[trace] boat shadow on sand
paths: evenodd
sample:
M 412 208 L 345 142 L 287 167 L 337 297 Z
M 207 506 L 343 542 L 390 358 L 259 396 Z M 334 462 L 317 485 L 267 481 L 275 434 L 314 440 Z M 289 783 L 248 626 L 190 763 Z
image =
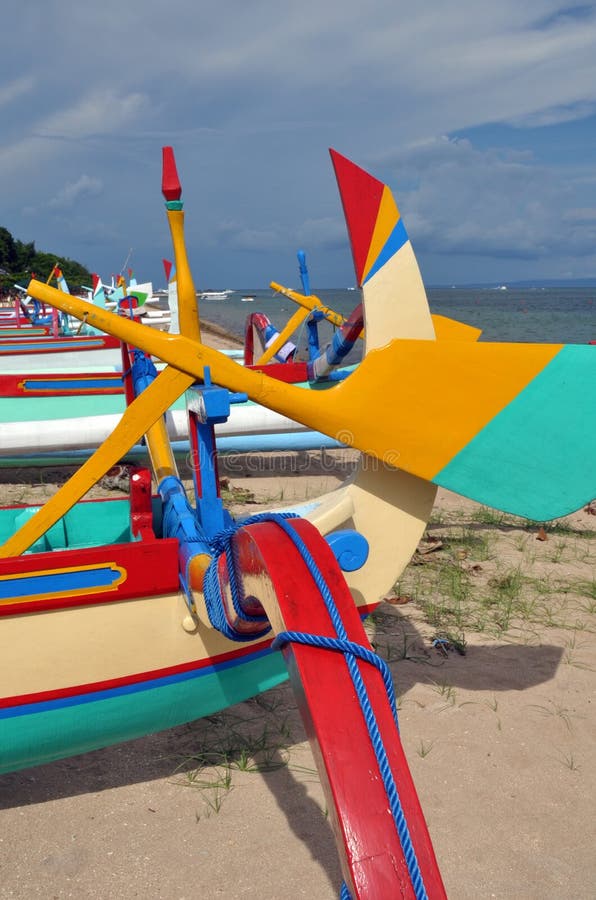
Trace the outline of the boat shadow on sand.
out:
M 203 836 L 212 828 L 233 828 L 239 819 L 258 831 L 260 815 L 271 820 L 267 796 L 277 806 L 289 834 L 302 845 L 332 885 L 339 885 L 341 877 L 335 842 L 310 748 L 288 683 L 215 715 L 159 733 L 36 768 L 0 776 L 0 812 L 41 804 L 86 796 L 82 816 L 89 819 L 129 815 L 132 804 L 146 823 L 148 807 L 155 805 L 162 815 L 155 825 L 169 833 L 168 841 L 184 840 L 190 826 L 201 823 Z M 395 623 L 392 629 L 383 628 L 383 640 L 409 649 L 409 655 L 390 664 L 396 690 L 405 705 L 412 688 L 443 683 L 470 691 L 522 691 L 553 678 L 564 652 L 556 646 L 484 645 L 469 647 L 464 658 L 453 652 L 445 658 L 435 653 L 430 645 L 394 607 L 385 614 Z M 134 785 L 134 794 L 102 794 Z M 94 841 L 92 821 L 80 839 Z M 56 807 L 68 818 L 69 805 Z
M 198 772 L 225 767 L 238 772 L 258 772 L 285 812 L 295 807 L 294 796 L 300 782 L 292 765 L 294 755 L 307 740 L 289 684 L 285 683 L 265 693 L 214 715 L 136 740 L 29 769 L 0 776 L 0 809 L 6 809 L 120 787 L 161 778 L 191 785 Z M 477 644 L 467 647 L 464 656 L 452 650 L 444 657 L 398 609 L 385 603 L 378 608 L 383 627 L 367 628 L 372 642 L 382 657 L 388 657 L 396 692 L 403 702 L 416 686 L 443 684 L 471 692 L 523 691 L 552 680 L 559 666 L 564 652 L 560 646 L 504 643 Z M 315 778 L 312 758 L 310 779 Z
M 182 821 L 195 814 L 197 796 L 207 818 L 223 804 L 223 816 L 230 787 L 235 787 L 234 804 L 239 791 L 247 790 L 252 798 L 259 785 L 264 786 L 285 818 L 288 827 L 335 884 L 340 879 L 336 847 L 307 739 L 288 683 L 209 717 L 132 741 L 0 777 L 0 810 L 9 810 L 156 781 L 165 786 L 196 789 L 189 803 L 187 791 L 179 790 Z M 553 679 L 564 653 L 561 647 L 543 644 L 539 646 L 496 642 L 467 646 L 465 657 L 452 650 L 445 655 L 434 648 L 425 628 L 412 619 L 411 608 L 383 603 L 367 626 L 369 636 L 380 655 L 388 660 L 398 696 L 406 707 L 409 697 L 440 683 L 471 692 L 523 691 Z M 329 488 L 343 480 L 355 467 L 349 450 L 342 459 L 335 455 L 318 460 L 280 454 L 255 471 L 238 471 L 233 461 L 224 462 L 221 472 L 235 484 L 248 484 L 261 503 L 267 501 L 278 477 L 310 470 L 314 476 L 329 475 Z M 30 478 L 42 495 L 50 486 L 39 471 Z M 61 481 L 65 472 L 53 472 L 49 481 Z M 253 805 L 250 815 L 256 822 L 260 812 Z M 242 513 L 251 514 L 254 508 L 250 500 Z M 288 488 L 287 477 L 279 485 Z

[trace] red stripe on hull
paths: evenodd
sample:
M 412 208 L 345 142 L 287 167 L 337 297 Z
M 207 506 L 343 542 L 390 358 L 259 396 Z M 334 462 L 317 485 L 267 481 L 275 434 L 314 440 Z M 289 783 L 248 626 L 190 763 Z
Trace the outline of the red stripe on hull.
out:
M 178 543 L 177 539 L 161 539 L 156 541 L 116 544 L 101 547 L 72 550 L 49 551 L 15 558 L 0 559 L 0 576 L 18 576 L 39 572 L 51 576 L 62 571 L 78 567 L 99 567 L 103 564 L 123 569 L 126 575 L 122 582 L 102 592 L 96 590 L 82 591 L 73 596 L 58 595 L 37 600 L 0 600 L 0 616 L 106 603 L 170 593 L 179 591 Z M 48 581 L 48 593 L 56 589 Z
M 211 657 L 200 660 L 195 660 L 181 664 L 147 671 L 117 678 L 77 685 L 67 688 L 51 690 L 9 697 L 0 699 L 0 708 L 8 708 L 66 698 L 80 695 L 96 693 L 133 684 L 140 684 L 174 675 L 224 664 L 233 660 L 242 658 L 267 649 L 272 644 L 272 639 L 267 639 L 260 642 Z
M 40 703 L 85 694 L 95 693 L 129 685 L 146 682 L 170 676 L 225 664 L 235 659 L 239 660 L 256 652 L 261 652 L 269 648 L 272 642 L 270 637 L 256 643 L 239 647 L 233 650 L 200 660 L 196 660 L 172 666 L 136 673 L 122 677 L 95 682 L 75 685 L 71 687 L 0 698 L 0 708 L 9 708 L 27 704 Z M 366 615 L 378 605 L 374 604 L 369 607 L 359 607 L 360 615 Z
M 120 339 L 110 336 L 98 336 L 97 338 L 83 339 L 72 338 L 68 339 L 62 338 L 47 340 L 43 337 L 35 338 L 36 347 L 28 349 L 19 347 L 17 342 L 13 345 L 0 343 L 0 355 L 33 355 L 79 351 L 91 352 L 106 349 L 116 349 L 120 347 Z M 62 343 L 60 347 L 53 346 L 56 340 Z M 68 344 L 64 346 L 64 340 L 68 340 Z M 88 345 L 93 341 L 93 346 Z

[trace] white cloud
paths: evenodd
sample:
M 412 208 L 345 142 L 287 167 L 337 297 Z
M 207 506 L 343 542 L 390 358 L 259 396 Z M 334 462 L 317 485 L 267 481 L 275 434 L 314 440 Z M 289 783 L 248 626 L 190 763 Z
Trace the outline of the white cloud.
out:
M 297 6 L 266 0 L 256 3 L 171 0 L 165 17 L 163 4 L 133 0 L 124 7 L 113 0 L 74 7 L 54 0 L 45 4 L 43 27 L 47 47 L 61 47 L 61 53 L 40 54 L 29 62 L 44 75 L 50 93 L 52 88 L 76 85 L 86 96 L 102 89 L 134 94 L 141 86 L 153 96 L 167 96 L 173 109 L 214 117 L 257 116 L 258 123 L 290 115 L 301 121 L 309 108 L 313 118 L 358 108 L 357 116 L 398 114 L 409 139 L 418 136 L 530 115 L 539 110 L 585 102 L 594 96 L 596 21 L 595 13 L 576 16 L 550 0 L 532 0 L 523 4 L 510 0 L 494 3 L 459 0 L 455 5 L 436 0 L 414 5 L 403 0 L 327 0 L 305 0 Z M 17 29 L 23 13 L 15 12 Z
M 509 124 L 521 128 L 545 127 L 562 123 L 576 121 L 596 115 L 596 101 L 581 101 L 575 104 L 549 107 L 518 117 L 514 117 L 509 120 Z
M 27 71 L 0 88 L 4 139 L 0 151 L 0 188 L 5 216 L 17 220 L 25 206 L 42 217 L 88 197 L 92 185 L 80 183 L 72 173 L 85 173 L 102 187 L 94 213 L 119 214 L 119 238 L 128 244 L 156 243 L 155 209 L 159 199 L 159 158 L 162 143 L 176 144 L 186 198 L 199 197 L 201 242 L 214 257 L 235 248 L 275 255 L 283 248 L 291 257 L 297 241 L 332 251 L 346 238 L 324 149 L 330 144 L 376 173 L 376 164 L 386 167 L 389 150 L 399 165 L 388 170 L 409 229 L 420 245 L 447 253 L 525 254 L 528 259 L 544 259 L 563 244 L 581 254 L 593 237 L 589 223 L 576 224 L 566 211 L 592 207 L 594 164 L 588 153 L 564 173 L 537 163 L 535 127 L 542 126 L 547 141 L 549 127 L 596 116 L 596 6 L 567 7 L 554 0 L 474 0 L 410 2 L 403 0 L 304 0 L 300 5 L 261 0 L 248 4 L 243 0 L 170 0 L 166 8 L 156 0 L 106 0 L 92 4 L 47 0 L 33 16 L 25 3 L 8 0 L 11 34 L 3 49 L 4 73 Z M 528 151 L 512 153 L 505 148 L 482 151 L 467 142 L 439 138 L 489 123 L 509 123 L 523 129 Z M 23 67 L 23 47 L 35 47 Z M 56 185 L 70 185 L 70 193 L 57 192 Z
M 238 250 L 247 251 L 269 251 L 273 248 L 277 248 L 284 245 L 287 236 L 281 226 L 270 223 L 267 227 L 253 227 L 237 221 L 224 221 L 218 225 L 214 239 L 215 243 L 225 242 L 230 251 Z
M 122 94 L 107 90 L 98 90 L 82 95 L 71 104 L 62 106 L 30 123 L 13 141 L 7 140 L 0 148 L 0 172 L 7 182 L 5 190 L 9 191 L 9 181 L 14 184 L 14 178 L 20 174 L 23 178 L 32 171 L 39 173 L 42 162 L 48 163 L 53 159 L 63 162 L 65 157 L 71 151 L 65 146 L 64 141 L 75 143 L 93 138 L 117 135 L 124 128 L 134 129 L 142 118 L 149 113 L 146 97 L 140 93 Z M 51 169 L 45 169 L 45 175 L 51 179 Z
M 317 246 L 323 249 L 335 248 L 344 246 L 346 241 L 346 227 L 344 222 L 340 218 L 323 217 L 315 219 L 308 219 L 301 224 L 296 230 L 295 236 L 299 243 L 303 243 L 308 246 Z
M 83 173 L 77 180 L 66 185 L 51 199 L 48 202 L 48 207 L 52 209 L 66 209 L 71 207 L 83 197 L 100 193 L 102 189 L 102 183 L 100 179 L 84 174 Z
M 538 261 L 563 253 L 579 256 L 593 255 L 596 245 L 596 218 L 592 207 L 579 208 L 575 204 L 585 191 L 584 179 L 567 171 L 564 179 L 554 168 L 538 164 L 530 154 L 492 149 L 480 151 L 469 141 L 443 138 L 418 144 L 397 152 L 387 162 L 390 179 L 408 231 L 417 252 L 459 256 L 463 258 L 478 255 L 500 259 L 522 259 Z M 400 192 L 400 174 L 403 170 L 409 183 Z M 592 190 L 596 208 L 596 191 Z
M 75 139 L 80 139 L 99 134 L 114 134 L 124 127 L 134 128 L 140 116 L 150 112 L 147 98 L 141 93 L 120 93 L 107 89 L 100 89 L 86 93 L 80 97 L 70 106 L 60 109 L 45 117 L 37 124 L 33 126 L 37 135 L 44 137 Z
M 0 107 L 7 105 L 20 98 L 25 94 L 29 93 L 33 89 L 35 84 L 35 79 L 30 75 L 19 77 L 0 86 Z
M 563 221 L 567 222 L 592 224 L 592 223 L 596 222 L 596 206 L 589 208 L 568 209 L 562 216 Z

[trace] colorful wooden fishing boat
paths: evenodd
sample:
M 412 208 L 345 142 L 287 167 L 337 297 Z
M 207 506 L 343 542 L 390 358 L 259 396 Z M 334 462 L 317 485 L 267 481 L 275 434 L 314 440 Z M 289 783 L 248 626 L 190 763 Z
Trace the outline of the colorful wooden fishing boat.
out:
M 68 335 L 56 337 L 47 334 L 31 335 L 27 334 L 13 336 L 0 341 L 0 371 L 21 371 L 25 365 L 28 369 L 39 368 L 46 369 L 56 358 L 59 353 L 65 365 L 83 361 L 81 354 L 91 351 L 97 352 L 96 365 L 107 367 L 114 363 L 114 354 L 99 355 L 103 351 L 115 350 L 117 355 L 121 342 L 108 335 Z
M 59 322 L 56 309 L 47 313 L 46 307 L 34 298 L 28 298 L 29 304 L 20 300 L 16 309 L 22 312 L 20 320 L 4 324 L 0 329 L 0 397 L 8 395 L 2 381 L 2 373 L 49 372 L 57 367 L 87 369 L 100 373 L 106 370 L 117 370 L 121 365 L 121 343 L 116 339 L 63 314 Z M 133 276 L 128 286 L 122 276 L 118 284 L 106 297 L 105 288 L 98 275 L 93 274 L 93 287 L 88 289 L 88 299 L 99 307 L 118 311 L 136 318 L 151 327 L 168 330 L 171 323 L 170 309 L 153 309 L 157 301 L 153 296 L 151 282 L 138 284 Z M 55 266 L 47 281 L 55 278 L 60 290 L 70 296 L 70 289 L 59 266 Z
M 166 361 L 166 369 L 136 396 L 112 434 L 61 490 L 41 509 L 15 508 L 0 513 L 0 610 L 3 633 L 0 764 L 2 771 L 33 765 L 189 721 L 264 690 L 286 677 L 285 660 L 311 735 L 336 834 L 347 889 L 353 897 L 444 897 L 444 890 L 399 737 L 381 664 L 369 651 L 360 620 L 396 581 L 417 545 L 431 511 L 438 483 L 494 506 L 545 520 L 579 507 L 594 496 L 595 419 L 587 414 L 586 386 L 594 383 L 596 357 L 593 348 L 437 342 L 415 256 L 389 189 L 338 154 L 333 155 L 366 312 L 366 355 L 355 373 L 327 391 L 306 391 L 244 367 L 201 344 L 196 295 L 185 254 L 180 190 L 170 153 L 165 154 L 164 188 L 178 271 L 180 335 L 156 332 L 32 281 L 30 293 Z M 233 523 L 218 498 L 213 426 L 227 416 L 236 393 L 362 450 L 361 464 L 352 482 L 293 511 Z M 153 498 L 148 471 L 133 474 L 129 501 L 80 502 L 84 493 L 145 433 L 159 495 Z M 181 489 L 161 416 L 187 390 L 191 442 L 196 468 L 194 509 Z M 562 439 L 550 455 L 529 453 L 537 429 L 542 449 L 555 433 Z M 424 390 L 440 378 L 442 392 Z
M 95 450 L 112 431 L 126 410 L 125 380 L 120 372 L 82 372 L 64 372 L 0 375 L 0 420 L 3 424 L 3 439 L 0 445 L 0 465 L 13 464 L 18 456 L 61 455 L 72 450 Z M 250 452 L 260 445 L 251 436 L 278 435 L 276 450 L 337 446 L 338 442 L 251 401 L 234 405 L 227 420 L 216 425 L 217 438 L 236 438 L 230 446 L 236 452 Z M 178 453 L 188 453 L 188 423 L 184 398 L 179 398 L 168 411 L 167 426 L 170 439 L 178 444 Z M 308 388 L 306 362 L 289 366 L 269 365 L 267 369 L 273 376 Z M 126 360 L 121 366 L 130 379 L 135 365 Z M 245 437 L 243 444 L 238 441 L 240 435 Z
M 0 465 L 36 464 L 47 465 L 59 459 L 65 462 L 78 458 L 97 448 L 116 426 L 126 408 L 125 382 L 134 376 L 134 354 L 123 353 L 119 367 L 126 375 L 118 371 L 97 371 L 0 374 L 0 420 L 3 424 L 3 440 L 0 446 Z M 227 420 L 216 425 L 219 452 L 252 452 L 266 450 L 290 450 L 341 447 L 339 442 L 248 400 L 234 406 Z M 264 315 L 257 313 L 248 317 L 244 359 L 255 370 L 267 364 L 267 373 L 273 377 L 308 388 L 308 363 L 290 361 L 288 354 L 278 353 L 271 359 L 264 345 L 260 353 L 254 353 L 252 336 L 265 340 L 268 335 L 263 332 Z M 168 437 L 175 443 L 176 456 L 186 456 L 189 451 L 185 398 L 179 398 L 167 412 Z M 178 333 L 177 303 L 172 265 L 164 260 L 169 287 L 169 301 L 175 311 L 172 332 Z M 327 373 L 327 379 L 316 378 L 318 388 L 329 386 L 336 377 L 345 377 L 352 369 L 343 369 Z M 138 445 L 127 454 L 127 460 L 146 458 L 146 449 Z M 94 301 L 107 308 L 103 298 L 97 299 L 97 282 L 94 275 Z M 265 327 L 273 336 L 269 343 L 279 334 L 268 323 Z M 242 350 L 224 352 L 238 358 Z
M 124 377 L 118 372 L 86 372 L 51 372 L 40 374 L 0 374 L 0 419 L 3 423 L 3 441 L 0 447 L 0 466 L 16 465 L 20 456 L 44 465 L 58 458 L 65 460 L 80 451 L 88 452 L 99 446 L 114 428 L 126 407 Z M 280 334 L 263 312 L 247 315 L 244 348 L 244 364 L 273 377 L 306 388 L 325 388 L 350 374 L 355 367 L 343 365 L 347 356 L 363 333 L 363 318 L 361 305 L 350 323 L 311 294 L 304 252 L 298 251 L 304 295 L 272 282 L 271 286 L 301 306 Z M 241 406 L 234 406 L 227 421 L 216 425 L 220 452 L 249 452 L 267 449 L 291 450 L 341 446 L 340 442 L 249 401 Z M 175 442 L 177 455 L 188 454 L 188 428 L 184 398 L 180 398 L 169 410 L 167 424 L 170 439 Z M 433 326 L 438 337 L 453 340 L 476 340 L 481 333 L 479 329 L 433 314 Z M 296 346 L 288 338 L 305 319 L 308 332 L 308 361 L 296 361 Z M 338 329 L 327 347 L 321 348 L 319 323 L 326 320 Z M 170 287 L 169 295 L 173 310 L 177 308 L 171 264 L 167 263 L 166 273 Z M 131 378 L 134 362 L 126 356 L 119 367 Z M 128 459 L 147 457 L 141 446 L 128 453 Z M 237 359 L 243 352 L 239 350 L 225 352 Z M 171 332 L 178 333 L 177 311 Z

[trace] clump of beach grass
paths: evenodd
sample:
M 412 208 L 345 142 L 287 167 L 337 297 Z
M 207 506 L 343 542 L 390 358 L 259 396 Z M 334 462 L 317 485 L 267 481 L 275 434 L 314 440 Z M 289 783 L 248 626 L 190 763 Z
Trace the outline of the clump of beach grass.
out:
M 290 765 L 290 749 L 293 742 L 293 706 L 288 706 L 282 692 L 274 690 L 201 720 L 195 747 L 178 756 L 173 775 L 175 784 L 199 791 L 202 806 L 196 820 L 218 814 L 239 773 L 268 772 Z
M 540 629 L 555 627 L 579 631 L 596 629 L 596 580 L 590 574 L 596 565 L 596 531 L 580 528 L 565 520 L 545 524 L 528 521 L 483 507 L 476 507 L 462 517 L 462 510 L 441 510 L 430 523 L 420 545 L 420 549 L 395 586 L 396 594 L 410 596 L 429 624 L 438 634 L 476 632 L 514 640 L 535 640 Z

